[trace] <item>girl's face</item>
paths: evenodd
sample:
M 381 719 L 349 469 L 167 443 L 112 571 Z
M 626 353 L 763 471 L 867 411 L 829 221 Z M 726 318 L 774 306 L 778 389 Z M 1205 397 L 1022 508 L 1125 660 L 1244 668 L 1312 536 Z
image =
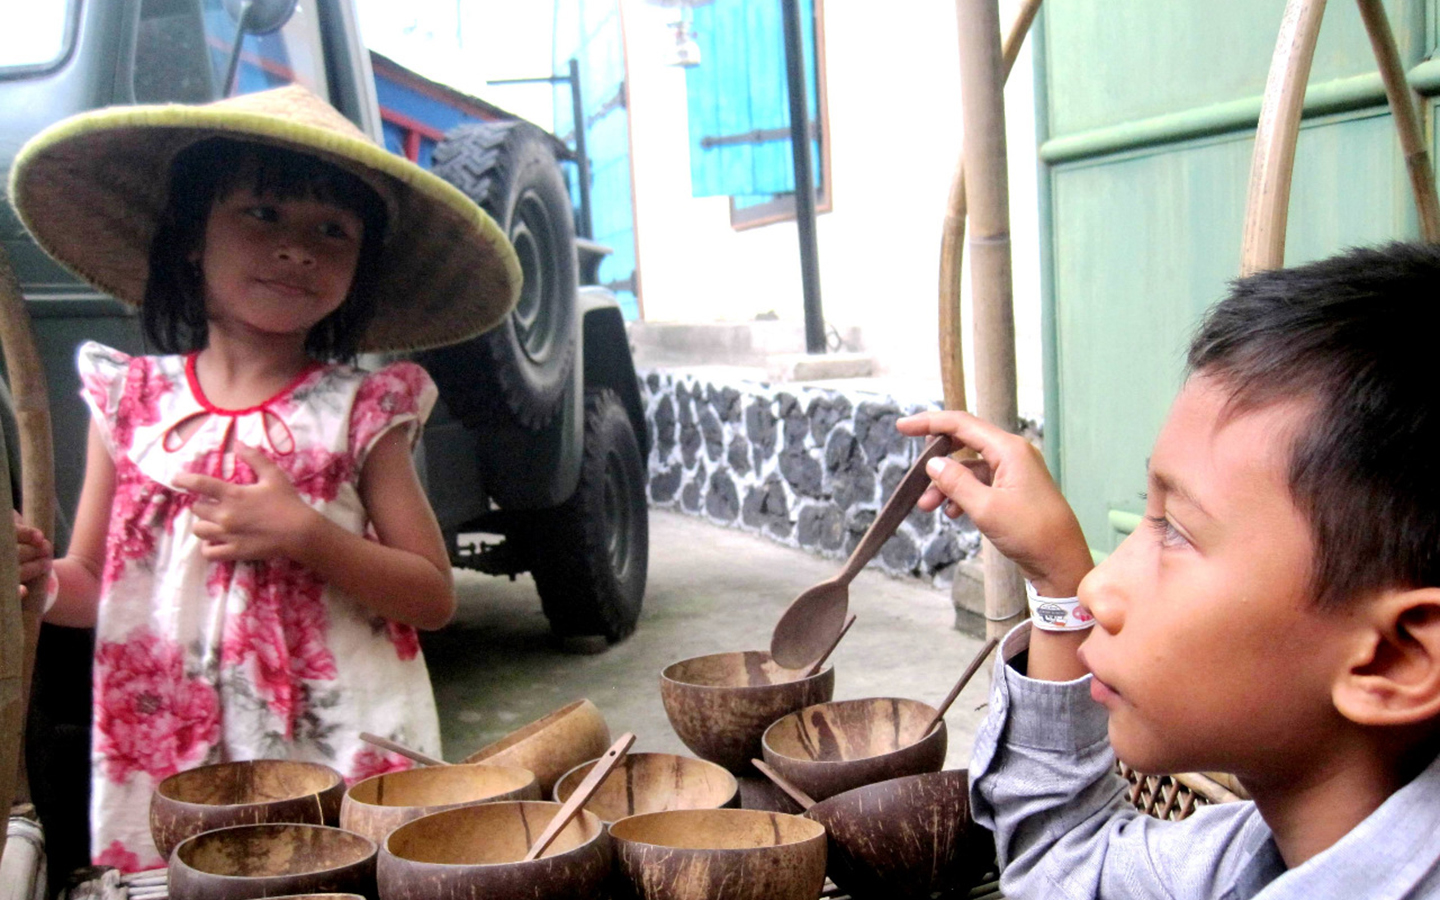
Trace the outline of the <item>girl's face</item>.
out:
M 277 335 L 303 335 L 346 301 L 353 280 L 363 235 L 363 220 L 353 212 L 323 201 L 307 198 L 283 198 L 270 194 L 258 194 L 253 187 L 240 187 L 215 202 L 208 216 L 202 249 L 191 256 L 203 273 L 206 310 L 211 329 L 237 329 Z

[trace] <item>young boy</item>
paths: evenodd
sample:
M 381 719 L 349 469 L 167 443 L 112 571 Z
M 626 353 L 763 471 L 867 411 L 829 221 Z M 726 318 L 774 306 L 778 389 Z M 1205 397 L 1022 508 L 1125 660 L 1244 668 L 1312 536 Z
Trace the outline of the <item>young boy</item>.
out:
M 905 434 L 947 433 L 979 451 L 993 473 L 988 485 L 954 460 L 934 460 L 923 508 L 966 513 L 1031 581 L 1031 606 L 1050 602 L 1068 613 L 1058 625 L 1035 617 L 1006 636 L 970 772 L 974 816 L 995 833 L 1005 894 L 1012 898 L 1440 898 L 1440 466 L 1440 404 L 1434 397 L 1432 325 L 1440 297 L 1440 247 L 1395 244 L 1244 279 L 1210 312 L 1189 349 L 1188 375 L 1149 457 L 1145 524 L 1095 568 L 1076 520 L 1028 443 L 963 413 L 932 413 L 900 420 Z M 1116 756 L 1144 772 L 1223 771 L 1237 774 L 1255 801 L 1205 807 L 1183 822 L 1161 822 L 1131 809 L 1113 767 Z

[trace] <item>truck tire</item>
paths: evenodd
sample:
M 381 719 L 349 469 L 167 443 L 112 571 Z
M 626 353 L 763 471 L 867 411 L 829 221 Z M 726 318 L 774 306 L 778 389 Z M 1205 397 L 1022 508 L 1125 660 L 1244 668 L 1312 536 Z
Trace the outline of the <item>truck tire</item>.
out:
M 468 342 L 424 353 L 421 361 L 436 380 L 453 413 L 471 427 L 495 420 L 496 412 L 507 412 L 513 420 L 534 431 L 544 427 L 557 412 L 570 380 L 575 357 L 577 268 L 573 213 L 565 182 L 546 134 L 528 122 L 508 121 L 463 125 L 449 132 L 433 151 L 433 171 L 466 194 L 489 213 L 513 243 L 524 274 L 521 295 L 514 311 L 497 328 Z
M 562 638 L 602 635 L 610 642 L 617 642 L 633 632 L 640 613 L 646 584 L 648 560 L 648 512 L 644 463 L 632 424 L 618 395 L 611 388 L 587 389 L 585 400 L 584 453 L 579 483 L 573 495 L 558 507 L 526 514 L 520 537 L 552 631 Z

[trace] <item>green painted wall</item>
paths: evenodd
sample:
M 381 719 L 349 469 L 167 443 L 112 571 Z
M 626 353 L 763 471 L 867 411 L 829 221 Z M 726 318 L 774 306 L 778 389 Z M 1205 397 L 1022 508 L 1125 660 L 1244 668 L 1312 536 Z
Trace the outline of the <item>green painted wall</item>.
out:
M 1042 166 L 1041 189 L 1047 355 L 1047 455 L 1096 552 L 1112 550 L 1141 508 L 1146 456 L 1180 382 L 1186 341 L 1203 311 L 1222 295 L 1237 271 L 1254 128 L 1284 0 L 1046 0 L 1036 54 Z M 1287 263 L 1310 260 L 1356 244 L 1419 236 L 1403 162 L 1363 28 L 1353 3 L 1331 0 L 1313 66 L 1291 197 Z M 1424 93 L 1440 93 L 1440 67 L 1423 62 L 1436 43 L 1437 0 L 1394 0 L 1385 4 L 1413 84 Z M 1424 124 L 1429 130 L 1435 103 L 1426 99 Z

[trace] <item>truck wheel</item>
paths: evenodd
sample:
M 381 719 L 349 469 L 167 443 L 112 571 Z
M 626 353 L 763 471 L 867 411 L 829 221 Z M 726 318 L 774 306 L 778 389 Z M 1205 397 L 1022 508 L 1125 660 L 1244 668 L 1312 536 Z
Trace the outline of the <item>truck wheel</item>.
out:
M 492 216 L 513 243 L 523 271 L 522 291 L 515 310 L 495 329 L 467 343 L 427 352 L 421 360 L 437 382 L 452 411 L 470 426 L 493 420 L 493 413 L 500 408 L 525 427 L 540 430 L 556 414 L 570 379 L 575 356 L 577 269 L 573 213 L 566 185 L 547 138 L 539 128 L 522 120 L 464 125 L 450 131 L 433 152 L 433 171 L 465 193 Z
M 633 427 L 618 394 L 607 388 L 587 389 L 585 401 L 584 453 L 579 483 L 574 494 L 561 506 L 526 514 L 522 539 L 545 613 L 555 634 L 563 638 L 602 635 L 610 642 L 620 641 L 634 630 L 642 605 L 648 567 L 648 513 L 644 464 Z

